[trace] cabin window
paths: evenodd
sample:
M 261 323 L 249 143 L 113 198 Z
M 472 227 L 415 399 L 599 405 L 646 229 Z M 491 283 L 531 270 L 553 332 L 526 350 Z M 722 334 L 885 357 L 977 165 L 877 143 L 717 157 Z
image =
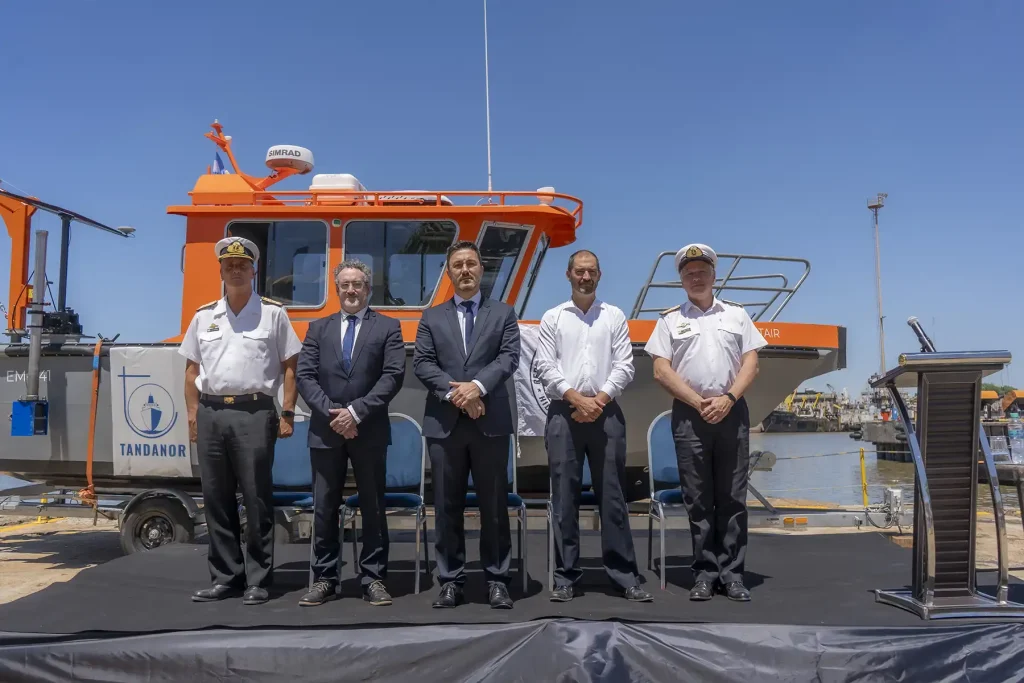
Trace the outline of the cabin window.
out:
M 485 226 L 478 241 L 484 271 L 481 283 L 481 296 L 504 301 L 508 293 L 521 254 L 530 234 L 530 228 L 525 226 L 508 226 L 491 224 Z
M 351 221 L 345 226 L 344 245 L 344 257 L 361 260 L 370 266 L 372 273 L 372 290 L 370 304 L 377 307 L 424 307 L 431 303 L 444 271 L 446 250 L 455 240 L 458 230 L 456 223 L 449 221 Z
M 527 272 L 527 279 L 525 285 L 520 291 L 517 301 L 517 314 L 520 319 L 524 319 L 525 311 L 537 277 L 540 270 L 550 242 L 548 235 L 542 233 L 539 238 L 538 242 L 530 261 Z
M 243 237 L 252 241 L 258 246 L 260 253 L 255 282 L 257 293 L 275 300 L 288 307 L 295 308 L 320 308 L 326 303 L 328 274 L 327 269 L 328 227 L 324 221 L 236 221 L 229 224 L 228 235 Z

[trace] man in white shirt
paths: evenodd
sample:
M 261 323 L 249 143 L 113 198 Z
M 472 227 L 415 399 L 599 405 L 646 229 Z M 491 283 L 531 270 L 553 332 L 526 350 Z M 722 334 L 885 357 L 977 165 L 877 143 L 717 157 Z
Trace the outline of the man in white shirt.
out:
M 674 261 L 689 300 L 661 315 L 645 349 L 654 359 L 654 379 L 674 398 L 671 420 L 684 504 L 688 513 L 693 546 L 695 585 L 690 594 L 690 600 L 710 600 L 717 585 L 731 600 L 747 601 L 751 598 L 742 581 L 747 539 L 746 495 L 749 458 L 749 414 L 743 395 L 758 373 L 758 350 L 767 344 L 742 306 L 723 302 L 714 296 L 716 253 L 705 244 L 690 244 L 678 251 Z
M 573 598 L 583 573 L 579 566 L 579 509 L 584 459 L 589 460 L 595 492 L 600 506 L 603 562 L 607 575 L 629 601 L 648 602 L 653 597 L 641 588 L 624 493 L 626 450 L 626 432 L 623 412 L 615 400 L 634 377 L 632 350 L 626 318 L 620 309 L 595 297 L 601 273 L 597 256 L 586 250 L 571 255 L 566 275 L 572 287 L 572 299 L 546 312 L 541 320 L 535 366 L 543 386 L 551 398 L 545 433 L 551 479 L 555 565 L 552 601 L 567 602 Z

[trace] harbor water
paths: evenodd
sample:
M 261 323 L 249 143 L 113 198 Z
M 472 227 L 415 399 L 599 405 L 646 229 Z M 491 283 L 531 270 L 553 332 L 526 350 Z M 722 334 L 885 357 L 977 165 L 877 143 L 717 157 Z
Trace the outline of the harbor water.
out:
M 851 439 L 847 433 L 751 433 L 751 450 L 769 450 L 779 458 L 771 472 L 756 471 L 752 474 L 751 482 L 765 497 L 792 499 L 804 501 L 858 506 L 862 504 L 859 448 L 865 447 L 865 463 L 869 504 L 881 503 L 885 488 L 902 488 L 905 505 L 913 503 L 914 464 L 877 459 L 869 443 Z M 1000 490 L 1006 510 L 1020 509 L 1015 487 L 1001 486 Z M 978 509 L 991 509 L 991 495 L 987 483 L 978 486 Z

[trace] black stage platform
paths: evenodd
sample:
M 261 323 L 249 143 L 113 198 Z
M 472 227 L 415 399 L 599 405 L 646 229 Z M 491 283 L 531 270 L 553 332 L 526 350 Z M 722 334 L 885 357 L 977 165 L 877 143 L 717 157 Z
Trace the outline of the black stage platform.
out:
M 530 585 L 524 596 L 518 575 L 513 575 L 514 610 L 497 612 L 486 605 L 475 536 L 466 544 L 471 561 L 466 604 L 454 610 L 431 609 L 438 585 L 424 576 L 423 593 L 413 594 L 411 534 L 393 531 L 391 574 L 387 583 L 396 603 L 389 607 L 371 607 L 360 599 L 347 545 L 343 599 L 312 609 L 297 606 L 308 576 L 308 545 L 278 545 L 276 583 L 270 604 L 244 607 L 239 599 L 211 604 L 192 604 L 188 594 L 207 583 L 204 545 L 172 546 L 111 561 L 0 609 L 0 681 L 277 681 L 429 681 L 669 681 L 1024 680 L 1024 622 L 924 622 L 908 612 L 874 602 L 873 589 L 907 586 L 911 573 L 911 553 L 879 534 L 801 535 L 751 535 L 746 578 L 754 601 L 735 604 L 720 596 L 707 603 L 689 602 L 689 554 L 670 556 L 669 588 L 660 591 L 656 574 L 645 572 L 646 587 L 656 596 L 652 604 L 630 604 L 609 588 L 599 564 L 599 536 L 592 532 L 583 534 L 586 594 L 565 605 L 547 601 L 544 533 L 532 531 L 528 542 Z M 690 549 L 689 535 L 679 532 L 668 535 L 670 549 Z M 646 533 L 635 538 L 640 563 L 646 564 Z M 1010 599 L 1024 600 L 1024 585 L 1012 584 Z

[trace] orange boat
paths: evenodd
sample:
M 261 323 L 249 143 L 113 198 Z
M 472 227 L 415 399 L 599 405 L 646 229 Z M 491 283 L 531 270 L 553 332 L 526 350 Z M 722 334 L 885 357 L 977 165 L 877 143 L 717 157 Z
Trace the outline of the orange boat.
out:
M 406 384 L 390 409 L 421 421 L 425 390 L 411 372 L 412 348 L 422 310 L 451 298 L 454 288 L 444 272 L 445 249 L 458 238 L 477 242 L 484 261 L 483 294 L 510 303 L 522 318 L 548 251 L 572 245 L 583 222 L 583 201 L 546 187 L 533 192 L 370 190 L 349 174 L 315 174 L 307 191 L 273 190 L 281 180 L 313 171 L 312 152 L 286 144 L 269 148 L 266 177 L 245 174 L 234 159 L 231 139 L 217 121 L 206 135 L 227 156 L 232 172 L 208 172 L 198 177 L 187 204 L 168 207 L 168 213 L 185 217 L 186 230 L 180 258 L 184 281 L 178 331 L 160 343 L 131 347 L 83 340 L 73 312 L 64 316 L 66 240 L 62 240 L 59 308 L 49 320 L 64 321 L 63 329 L 46 329 L 41 366 L 52 388 L 59 379 L 68 391 L 48 393 L 51 422 L 63 421 L 63 432 L 53 428 L 47 438 L 15 441 L 0 435 L 0 469 L 27 480 L 72 486 L 82 483 L 86 472 L 82 429 L 95 436 L 89 482 L 108 492 L 174 483 L 176 490 L 197 491 L 195 451 L 177 436 L 181 377 L 160 374 L 182 365 L 173 351 L 198 307 L 222 295 L 213 245 L 226 235 L 243 235 L 260 247 L 256 286 L 258 293 L 283 303 L 301 339 L 311 321 L 340 310 L 329 273 L 345 257 L 357 257 L 372 266 L 372 307 L 400 320 L 410 359 Z M 776 318 L 807 277 L 811 265 L 803 259 L 721 254 L 716 295 L 746 306 L 770 345 L 761 351 L 761 372 L 747 396 L 753 424 L 757 424 L 804 380 L 845 367 L 845 328 L 834 326 L 780 322 Z M 631 498 L 646 495 L 647 431 L 653 419 L 671 405 L 668 396 L 654 383 L 650 359 L 643 350 L 659 313 L 685 296 L 671 267 L 675 244 L 659 253 L 629 315 L 637 375 L 621 400 L 626 415 Z M 0 211 L 12 241 L 9 330 L 13 342 L 5 347 L 0 370 L 18 378 L 27 368 L 26 326 L 30 223 L 34 209 L 57 209 L 61 218 L 124 233 L 35 200 L 0 192 Z M 548 476 L 542 434 L 547 399 L 533 380 L 532 361 L 537 321 L 523 320 L 523 357 L 514 382 L 519 414 L 518 491 L 547 496 Z M 275 485 L 300 489 L 309 472 L 304 437 L 306 406 L 299 404 L 295 438 L 277 442 Z M 92 374 L 103 396 L 90 415 L 88 389 Z M 22 385 L 9 381 L 0 403 L 17 403 Z M 143 373 L 133 364 L 142 353 L 153 357 Z M 771 272 L 748 274 L 750 266 L 767 265 Z M 657 280 L 664 264 L 670 277 Z

